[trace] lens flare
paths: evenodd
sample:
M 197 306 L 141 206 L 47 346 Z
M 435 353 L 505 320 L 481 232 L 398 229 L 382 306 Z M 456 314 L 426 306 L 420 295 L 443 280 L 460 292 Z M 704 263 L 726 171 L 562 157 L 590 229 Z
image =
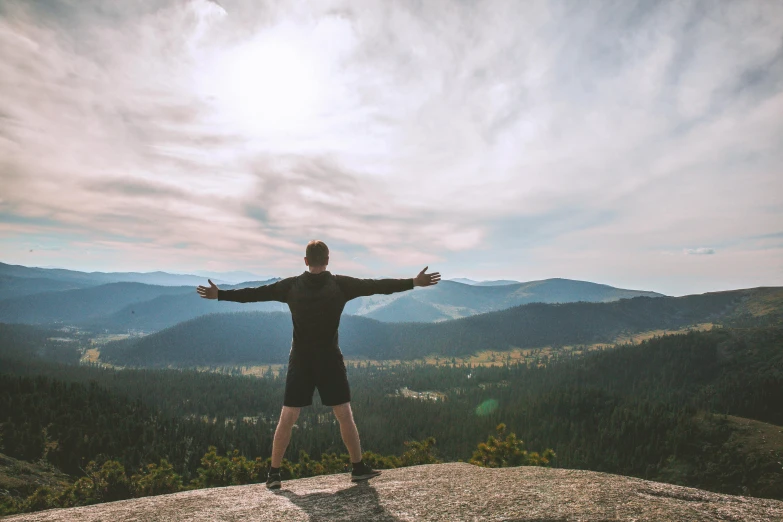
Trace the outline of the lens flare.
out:
M 494 399 L 488 399 L 483 402 L 478 406 L 477 406 L 475 411 L 476 415 L 481 416 L 486 416 L 490 414 L 495 411 L 498 407 L 498 401 Z

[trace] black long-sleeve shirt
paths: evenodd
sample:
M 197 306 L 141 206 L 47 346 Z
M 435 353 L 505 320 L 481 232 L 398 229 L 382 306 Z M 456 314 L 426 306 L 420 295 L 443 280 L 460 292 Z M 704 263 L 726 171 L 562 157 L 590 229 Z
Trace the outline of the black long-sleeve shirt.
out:
M 334 354 L 339 352 L 338 329 L 341 315 L 347 302 L 357 297 L 378 294 L 387 294 L 414 289 L 413 278 L 399 279 L 360 279 L 342 275 L 333 275 L 328 270 L 316 274 L 306 271 L 299 275 L 283 279 L 272 284 L 251 288 L 218 291 L 218 300 L 240 302 L 278 301 L 288 304 L 292 316 L 293 330 L 291 357 Z

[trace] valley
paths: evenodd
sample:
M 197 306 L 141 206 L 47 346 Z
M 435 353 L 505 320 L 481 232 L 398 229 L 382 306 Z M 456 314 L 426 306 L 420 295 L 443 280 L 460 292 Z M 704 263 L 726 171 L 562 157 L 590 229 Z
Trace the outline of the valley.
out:
M 445 366 L 490 367 L 517 364 L 533 364 L 544 366 L 547 360 L 558 355 L 581 355 L 585 353 L 604 350 L 626 344 L 634 344 L 661 336 L 686 333 L 693 331 L 709 331 L 716 326 L 712 323 L 702 323 L 671 330 L 660 329 L 618 336 L 613 342 L 584 345 L 545 346 L 530 348 L 511 347 L 506 350 L 485 350 L 469 356 L 449 357 L 436 355 L 408 360 L 394 359 L 383 360 L 358 357 L 345 357 L 347 367 L 373 367 L 384 368 L 401 365 L 418 366 L 422 365 Z M 122 369 L 124 367 L 100 360 L 101 346 L 109 342 L 125 340 L 135 336 L 126 334 L 101 335 L 88 340 L 90 346 L 81 349 L 80 363 L 112 368 Z M 286 367 L 283 363 L 277 364 L 230 366 L 194 366 L 195 370 L 262 377 L 280 374 Z
M 518 363 L 499 363 L 509 352 L 494 351 L 478 354 L 477 364 L 436 360 L 359 363 L 350 370 L 353 408 L 371 450 L 384 455 L 400 454 L 406 441 L 435 437 L 438 458 L 450 461 L 469 458 L 472 450 L 502 421 L 533 450 L 551 447 L 557 454 L 556 466 L 623 474 L 720 491 L 783 498 L 783 471 L 775 463 L 783 457 L 781 403 L 781 329 L 773 327 L 735 329 L 701 324 L 698 329 L 659 336 L 651 331 L 613 349 L 597 348 L 582 354 L 560 348 L 541 365 L 522 363 L 523 351 Z M 100 453 L 114 455 L 132 469 L 141 462 L 167 454 L 180 473 L 192 478 L 200 462 L 186 455 L 202 455 L 215 440 L 221 453 L 236 450 L 250 459 L 268 454 L 285 382 L 285 377 L 267 369 L 262 378 L 242 374 L 236 367 L 176 369 L 115 368 L 53 363 L 41 358 L 4 359 L 0 376 L 0 408 L 10 413 L 3 430 L 6 453 L 15 458 L 38 458 L 46 444 L 58 443 L 47 459 L 65 471 L 77 472 L 79 459 Z M 342 451 L 339 431 L 328 408 L 321 405 L 316 394 L 315 405 L 302 411 L 291 446 L 292 460 L 302 449 L 314 456 Z M 79 407 L 86 393 L 93 405 L 89 412 Z M 44 439 L 36 435 L 35 426 L 48 426 Z M 138 439 L 124 436 L 128 429 L 139 430 Z M 33 411 L 42 417 L 31 424 L 26 420 Z M 23 406 L 34 400 L 38 409 Z M 165 433 L 180 433 L 170 440 Z
M 342 316 L 339 339 L 351 380 L 352 406 L 377 462 L 397 462 L 410 441 L 436 440 L 435 455 L 445 461 L 466 460 L 501 421 L 533 451 L 552 448 L 557 455 L 554 466 L 609 472 L 720 491 L 783 499 L 783 417 L 774 405 L 783 402 L 781 346 L 783 288 L 758 288 L 678 297 L 639 295 L 616 299 L 619 291 L 559 279 L 545 282 L 485 285 L 450 283 L 441 294 L 416 291 L 411 303 L 383 297 L 356 303 Z M 282 401 L 291 337 L 291 316 L 281 302 L 251 305 L 200 302 L 191 288 L 106 281 L 88 285 L 71 274 L 70 287 L 50 294 L 31 293 L 0 302 L 0 392 L 0 408 L 10 413 L 2 424 L 3 453 L 22 462 L 46 462 L 74 478 L 92 460 L 109 454 L 130 471 L 165 457 L 185 480 L 194 480 L 211 444 L 224 454 L 235 451 L 249 459 L 267 458 Z M 341 454 L 343 448 L 337 423 L 316 394 L 314 406 L 302 411 L 288 454 L 308 470 L 310 456 Z M 549 301 L 507 305 L 533 292 L 545 288 Z M 598 291 L 593 302 L 579 301 L 576 291 Z M 398 310 L 420 313 L 427 321 L 412 321 Z M 29 483 L 13 483 L 20 494 L 30 491 Z M 118 300 L 116 290 L 128 291 Z

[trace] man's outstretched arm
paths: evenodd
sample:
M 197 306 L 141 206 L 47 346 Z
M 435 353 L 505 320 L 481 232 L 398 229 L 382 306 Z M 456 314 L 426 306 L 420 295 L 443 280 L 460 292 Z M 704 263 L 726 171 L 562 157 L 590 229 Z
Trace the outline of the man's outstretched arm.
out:
M 228 301 L 244 303 L 254 302 L 273 301 L 287 302 L 287 295 L 293 278 L 287 278 L 268 285 L 263 285 L 258 287 L 228 290 L 221 290 L 209 279 L 210 287 L 198 286 L 197 291 L 202 298 L 213 299 L 217 299 L 221 301 Z
M 363 296 L 368 296 L 378 294 L 389 294 L 413 289 L 416 286 L 428 286 L 436 284 L 440 281 L 440 275 L 438 272 L 427 274 L 425 272 L 428 267 L 425 267 L 415 278 L 393 279 L 360 279 L 347 276 L 337 275 L 336 277 L 339 285 L 348 300 Z

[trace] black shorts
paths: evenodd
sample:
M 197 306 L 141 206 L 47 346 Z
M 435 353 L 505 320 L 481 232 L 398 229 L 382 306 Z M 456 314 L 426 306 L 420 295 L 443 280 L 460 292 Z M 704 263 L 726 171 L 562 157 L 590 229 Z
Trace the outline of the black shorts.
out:
M 317 358 L 299 357 L 289 357 L 284 400 L 284 406 L 293 407 L 304 407 L 312 404 L 314 391 L 317 387 L 322 405 L 333 406 L 350 402 L 350 389 L 347 377 L 347 373 L 342 354 L 338 352 L 337 354 Z

